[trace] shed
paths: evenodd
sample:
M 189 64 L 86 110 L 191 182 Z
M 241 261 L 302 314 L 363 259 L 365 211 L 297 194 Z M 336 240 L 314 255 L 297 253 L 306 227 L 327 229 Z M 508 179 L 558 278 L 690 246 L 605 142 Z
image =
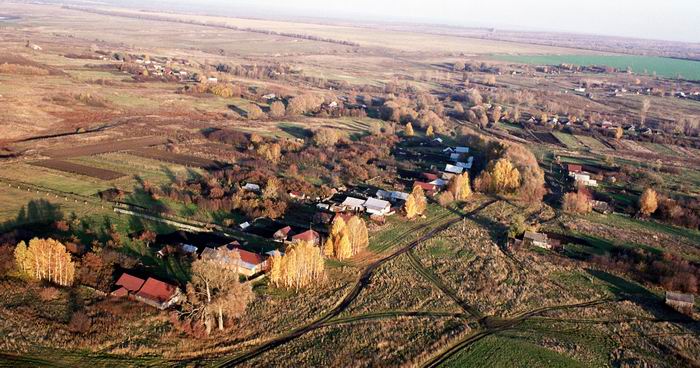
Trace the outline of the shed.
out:
M 364 206 L 368 213 L 372 214 L 381 215 L 386 215 L 390 214 L 391 210 L 391 204 L 387 201 L 379 199 L 374 198 L 370 198 L 364 202 Z
M 357 198 L 348 196 L 342 203 L 342 205 L 346 207 L 349 210 L 356 211 L 360 211 L 364 210 L 364 206 L 365 200 L 364 200 Z
M 464 168 L 455 165 L 447 164 L 444 170 L 445 172 L 455 174 L 460 174 L 463 172 Z
M 526 245 L 530 245 L 546 249 L 552 249 L 548 241 L 548 236 L 545 234 L 527 231 L 523 235 L 523 241 Z
M 688 294 L 676 292 L 668 291 L 667 290 L 665 300 L 666 304 L 678 311 L 682 313 L 686 314 L 692 317 L 693 315 L 695 302 L 693 294 Z

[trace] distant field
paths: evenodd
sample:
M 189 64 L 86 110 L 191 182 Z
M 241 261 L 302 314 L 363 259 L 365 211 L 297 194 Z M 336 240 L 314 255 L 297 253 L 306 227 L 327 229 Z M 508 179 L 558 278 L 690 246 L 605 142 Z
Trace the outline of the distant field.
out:
M 675 78 L 679 75 L 686 79 L 695 80 L 700 80 L 700 62 L 659 57 L 626 55 L 498 55 L 493 57 L 499 60 L 519 63 L 543 65 L 555 65 L 563 63 L 579 65 L 585 66 L 590 65 L 604 65 L 616 68 L 623 69 L 630 67 L 635 73 L 651 75 L 655 73 L 659 76 L 670 78 Z
M 575 138 L 584 145 L 591 149 L 596 151 L 605 150 L 609 149 L 610 148 L 606 146 L 596 138 L 587 136 L 576 135 Z
M 552 134 L 562 143 L 570 149 L 579 149 L 583 148 L 580 142 L 572 135 L 567 133 L 557 132 L 553 132 Z

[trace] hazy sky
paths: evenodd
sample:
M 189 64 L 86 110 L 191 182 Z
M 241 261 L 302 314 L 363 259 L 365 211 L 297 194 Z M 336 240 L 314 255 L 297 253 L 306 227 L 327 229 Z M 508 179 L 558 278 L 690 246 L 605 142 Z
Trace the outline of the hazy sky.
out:
M 284 15 L 340 18 L 351 19 L 414 21 L 467 26 L 483 26 L 510 29 L 540 30 L 626 36 L 653 39 L 700 42 L 700 0 L 484 0 L 352 0 L 348 1 L 324 0 L 166 0 L 170 6 L 178 4 L 208 12 L 219 10 L 227 15 L 243 12 L 262 17 L 266 14 L 277 16 Z M 166 1 L 157 0 L 150 2 L 138 2 L 142 4 Z

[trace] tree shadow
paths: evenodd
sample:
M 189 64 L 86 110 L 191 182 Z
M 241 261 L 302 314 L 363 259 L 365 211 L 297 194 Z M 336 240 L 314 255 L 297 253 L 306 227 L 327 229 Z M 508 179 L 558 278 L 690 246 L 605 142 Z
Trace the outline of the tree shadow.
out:
M 235 105 L 231 104 L 230 103 L 227 107 L 231 110 L 235 112 L 241 116 L 247 118 L 249 114 L 248 113 L 248 112 Z
M 63 219 L 64 215 L 58 206 L 44 199 L 30 200 L 26 206 L 21 207 L 18 211 L 17 216 L 13 219 L 0 224 L 0 231 L 6 231 L 16 227 L 25 226 L 44 225 L 48 225 Z
M 608 289 L 614 294 L 616 298 L 631 301 L 653 315 L 656 319 L 672 322 L 681 323 L 687 328 L 695 334 L 700 334 L 700 323 L 666 305 L 664 298 L 657 295 L 642 286 L 615 275 L 604 271 L 592 269 L 586 269 L 587 273 L 607 285 Z
M 280 127 L 281 130 L 295 138 L 303 139 L 312 137 L 312 133 L 310 130 L 294 125 L 281 124 Z

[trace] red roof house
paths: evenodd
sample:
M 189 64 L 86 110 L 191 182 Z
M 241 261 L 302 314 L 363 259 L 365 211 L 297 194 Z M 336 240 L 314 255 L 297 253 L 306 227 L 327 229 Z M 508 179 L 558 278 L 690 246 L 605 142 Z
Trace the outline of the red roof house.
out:
M 338 218 L 342 218 L 346 224 L 350 221 L 349 220 L 355 215 L 353 213 L 343 212 L 338 212 L 340 213 L 336 213 L 333 220 L 334 221 Z
M 414 187 L 416 187 L 417 186 L 422 188 L 425 192 L 429 193 L 433 193 L 437 191 L 437 185 L 428 183 L 416 181 L 414 183 Z
M 273 234 L 273 238 L 277 240 L 283 241 L 287 239 L 289 236 L 292 230 L 291 226 L 286 226 L 278 230 Z
M 141 301 L 149 305 L 153 306 L 162 310 L 168 308 L 179 300 L 181 296 L 180 291 L 178 287 L 149 277 L 135 296 L 137 300 Z
M 241 249 L 235 249 L 234 251 L 238 252 L 240 259 L 238 269 L 238 273 L 247 276 L 251 276 L 259 272 L 266 271 L 268 263 L 267 261 L 267 257 L 259 254 Z
M 134 293 L 141 289 L 141 288 L 145 282 L 143 279 L 133 276 L 127 273 L 123 273 L 117 281 L 115 285 L 120 286 L 127 290 L 129 292 Z
M 573 164 L 568 164 L 567 166 L 569 174 L 570 173 L 580 173 L 583 171 L 581 165 Z
M 313 245 L 319 245 L 320 243 L 320 235 L 319 233 L 311 229 L 296 235 L 292 237 L 292 241 L 307 241 L 312 242 Z
M 109 295 L 120 298 L 122 297 L 126 297 L 129 295 L 129 291 L 125 288 L 124 287 L 120 287 L 120 288 L 110 293 L 112 294 Z
M 438 179 L 439 177 L 437 174 L 425 172 L 423 174 L 422 172 L 422 177 L 428 181 L 432 181 Z

